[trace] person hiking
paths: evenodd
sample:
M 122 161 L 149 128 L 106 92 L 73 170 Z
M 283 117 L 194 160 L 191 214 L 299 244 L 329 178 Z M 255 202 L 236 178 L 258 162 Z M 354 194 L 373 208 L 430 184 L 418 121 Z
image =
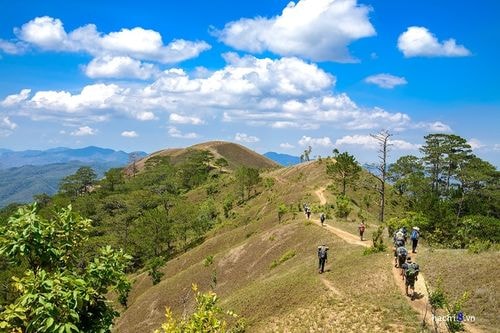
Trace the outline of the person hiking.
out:
M 358 227 L 361 241 L 363 241 L 363 235 L 366 227 L 364 221 L 362 221 Z
M 310 220 L 311 210 L 309 206 L 308 207 L 307 205 L 305 212 L 308 220 L 309 218 Z
M 393 237 L 394 243 L 395 245 L 398 242 L 402 242 L 404 247 L 405 243 L 405 240 L 403 232 L 402 232 L 400 228 L 399 230 L 395 232 Z
M 401 246 L 396 249 L 396 253 L 397 257 L 396 258 L 395 267 L 402 268 L 402 266 L 406 261 L 407 255 L 408 257 L 408 252 L 406 248 L 403 246 Z M 401 275 L 403 275 L 403 272 L 401 272 Z
M 326 215 L 322 212 L 320 215 L 320 221 L 322 226 L 323 226 L 326 219 Z
M 413 300 L 413 298 L 415 294 L 415 281 L 417 281 L 418 277 L 419 270 L 419 266 L 416 262 L 412 262 L 410 255 L 406 259 L 406 264 L 405 262 L 402 266 L 404 273 L 406 295 L 411 296 Z M 408 294 L 408 286 L 412 291 L 412 295 Z
M 407 241 L 407 230 L 406 226 L 403 226 L 400 230 L 403 234 L 403 237 L 406 244 Z
M 325 244 L 318 246 L 318 255 L 319 265 L 318 269 L 320 274 L 324 272 L 324 268 L 325 264 L 327 261 L 327 253 L 329 249 Z
M 395 266 L 397 262 L 397 255 L 398 257 L 397 250 L 398 248 L 406 246 L 403 240 L 401 239 L 399 239 L 394 242 L 393 252 L 394 250 L 394 256 Z
M 412 241 L 412 253 L 416 253 L 416 248 L 417 248 L 419 236 L 420 236 L 419 227 L 413 227 L 410 238 Z

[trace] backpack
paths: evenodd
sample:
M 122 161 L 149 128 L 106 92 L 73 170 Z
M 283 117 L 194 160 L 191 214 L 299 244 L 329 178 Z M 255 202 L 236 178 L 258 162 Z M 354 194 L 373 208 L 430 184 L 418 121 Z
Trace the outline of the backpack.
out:
M 419 235 L 417 230 L 413 230 L 411 234 L 411 237 L 409 237 L 413 240 L 418 240 L 419 236 Z
M 365 231 L 365 225 L 360 225 L 359 228 L 360 231 L 363 232 Z
M 408 252 L 405 247 L 399 247 L 397 250 L 397 252 L 398 256 L 402 257 L 406 257 L 408 254 Z
M 404 240 L 404 236 L 403 232 L 399 231 L 396 234 L 395 239 L 398 240 Z
M 321 221 L 324 221 L 325 219 L 325 214 L 323 213 L 321 213 L 320 218 Z
M 328 247 L 322 246 L 318 249 L 318 252 L 319 258 L 324 259 L 327 257 L 327 253 Z
M 405 271 L 405 278 L 411 281 L 415 279 L 418 273 L 418 271 L 416 265 L 413 263 L 412 263 L 408 265 Z

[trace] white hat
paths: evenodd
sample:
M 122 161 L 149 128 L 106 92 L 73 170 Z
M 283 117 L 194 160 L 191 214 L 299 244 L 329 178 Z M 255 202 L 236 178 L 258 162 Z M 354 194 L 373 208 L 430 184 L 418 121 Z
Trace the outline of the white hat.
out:
M 418 231 L 420 230 L 419 227 L 415 227 L 417 226 L 414 227 L 412 228 Z

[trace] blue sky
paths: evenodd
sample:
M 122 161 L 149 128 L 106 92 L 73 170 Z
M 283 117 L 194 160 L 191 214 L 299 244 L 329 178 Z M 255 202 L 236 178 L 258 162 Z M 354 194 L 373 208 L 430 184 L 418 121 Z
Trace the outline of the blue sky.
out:
M 476 1 L 303 0 L 293 3 L 275 0 L 239 2 L 223 1 L 144 1 L 27 1 L 0 2 L 0 147 L 16 150 L 49 148 L 58 146 L 79 147 L 94 145 L 128 151 L 139 150 L 150 152 L 169 147 L 183 147 L 209 140 L 226 140 L 240 143 L 261 153 L 275 151 L 298 155 L 310 144 L 314 155 L 330 155 L 333 148 L 354 153 L 361 162 L 376 161 L 376 148 L 369 135 L 388 128 L 393 134 L 391 159 L 406 154 L 417 154 L 425 134 L 442 132 L 456 134 L 468 139 L 476 154 L 498 166 L 500 162 L 500 82 L 498 33 L 500 29 L 500 3 L 495 0 Z

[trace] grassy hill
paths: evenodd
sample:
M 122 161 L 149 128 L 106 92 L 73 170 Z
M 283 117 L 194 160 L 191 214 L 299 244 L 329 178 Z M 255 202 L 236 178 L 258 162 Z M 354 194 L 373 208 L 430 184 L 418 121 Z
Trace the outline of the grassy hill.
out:
M 263 174 L 264 178 L 274 179 L 274 185 L 259 189 L 257 194 L 243 204 L 234 208 L 231 216 L 212 231 L 201 245 L 169 261 L 162 269 L 165 274 L 160 284 L 153 286 L 146 272 L 133 275 L 134 284 L 127 309 L 123 309 L 115 327 L 114 332 L 150 332 L 159 327 L 164 318 L 165 307 L 169 307 L 179 316 L 188 314 L 193 308 L 193 296 L 189 289 L 192 283 L 198 284 L 203 291 L 209 289 L 212 271 L 215 267 L 217 274 L 217 283 L 215 290 L 221 298 L 223 307 L 233 310 L 246 318 L 249 332 L 420 332 L 421 319 L 399 288 L 392 274 L 392 255 L 389 251 L 364 257 L 362 247 L 348 243 L 306 219 L 298 209 L 304 201 L 312 205 L 315 218 L 321 210 L 328 210 L 335 201 L 335 194 L 326 191 L 327 204 L 322 207 L 315 191 L 330 184 L 323 162 L 317 161 L 279 169 Z M 494 269 L 493 274 L 481 274 L 481 285 L 470 279 L 478 274 L 456 275 L 451 268 L 442 269 L 435 257 L 427 251 L 423 251 L 419 258 L 422 263 L 422 271 L 430 276 L 431 284 L 435 282 L 435 273 L 441 271 L 447 292 L 467 288 L 474 295 L 467 310 L 474 314 L 479 303 L 484 302 L 474 328 L 494 332 L 498 326 L 498 288 L 495 283 L 499 271 L 486 263 L 499 261 L 499 252 L 489 253 L 486 260 L 467 260 L 468 272 Z M 316 246 L 326 242 L 331 248 L 326 274 L 317 274 Z M 355 233 L 357 214 L 361 207 L 356 206 L 348 218 L 341 221 L 330 218 L 327 223 Z M 349 193 L 354 203 L 366 202 L 366 196 L 375 199 L 375 193 L 360 188 Z M 368 218 L 368 236 L 376 226 L 374 205 L 363 205 Z M 278 223 L 277 206 L 284 203 L 289 209 L 282 222 Z M 188 194 L 194 203 L 206 196 L 202 188 Z M 214 201 L 221 203 L 228 188 L 224 186 L 222 191 L 211 195 Z M 204 267 L 204 259 L 214 255 L 214 267 Z M 451 266 L 458 263 L 459 257 L 445 261 Z M 177 150 L 165 152 L 175 157 L 183 153 Z M 388 214 L 395 213 L 396 207 L 388 206 Z
M 136 166 L 138 170 L 142 170 L 147 160 L 153 157 L 162 156 L 168 156 L 174 165 L 181 163 L 189 156 L 192 150 L 206 150 L 213 154 L 215 159 L 220 158 L 226 159 L 228 163 L 228 168 L 233 170 L 239 166 L 243 166 L 260 169 L 266 169 L 278 167 L 279 165 L 273 161 L 241 145 L 223 141 L 211 141 L 209 142 L 197 144 L 187 148 L 171 148 L 155 152 L 137 161 Z M 129 165 L 127 172 L 131 173 Z

